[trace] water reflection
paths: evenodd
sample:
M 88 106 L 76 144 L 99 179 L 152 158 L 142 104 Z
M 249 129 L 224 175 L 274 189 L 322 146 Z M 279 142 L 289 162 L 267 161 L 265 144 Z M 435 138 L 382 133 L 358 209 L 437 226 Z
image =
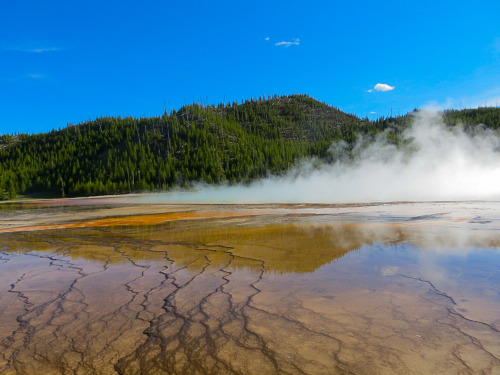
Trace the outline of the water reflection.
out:
M 375 212 L 365 221 L 354 215 L 269 214 L 265 215 L 233 215 L 182 221 L 170 221 L 155 225 L 87 227 L 5 233 L 0 236 L 0 372 L 25 374 L 52 373 L 134 374 L 183 373 L 251 374 L 274 373 L 312 374 L 329 373 L 425 373 L 494 372 L 500 370 L 500 261 L 498 236 L 494 220 L 484 224 L 469 220 L 443 222 L 440 215 L 381 216 Z

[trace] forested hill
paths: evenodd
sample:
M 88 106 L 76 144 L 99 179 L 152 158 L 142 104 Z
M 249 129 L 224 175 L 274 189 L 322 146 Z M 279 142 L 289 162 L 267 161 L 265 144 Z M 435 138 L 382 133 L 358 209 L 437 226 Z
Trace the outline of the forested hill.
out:
M 227 181 L 231 183 L 249 181 L 267 174 L 284 172 L 298 158 L 309 156 L 323 157 L 334 139 L 352 140 L 362 123 L 357 117 L 349 115 L 306 96 L 295 95 L 264 100 L 249 100 L 242 104 L 235 103 L 216 106 L 189 105 L 159 117 L 143 118 L 102 118 L 48 133 L 35 135 L 6 136 L 0 137 L 0 191 L 4 191 L 4 197 L 39 192 L 54 196 L 74 196 L 163 190 L 197 181 L 212 183 Z
M 359 133 L 370 135 L 392 128 L 396 143 L 398 130 L 407 125 L 409 116 L 374 121 L 362 120 L 304 95 L 294 95 L 213 106 L 189 105 L 159 117 L 143 118 L 101 118 L 48 133 L 33 135 L 0 136 L 0 199 L 11 199 L 20 194 L 40 194 L 44 196 L 78 196 L 164 190 L 177 186 L 187 186 L 193 182 L 224 183 L 247 182 L 266 175 L 284 173 L 297 159 L 314 156 L 321 159 L 329 157 L 328 150 L 333 141 L 343 140 L 352 145 Z M 500 110 L 492 108 L 488 113 L 480 115 L 489 126 L 499 128 Z M 449 114 L 452 121 L 459 122 L 461 112 Z M 464 122 L 474 118 L 474 114 L 464 112 Z

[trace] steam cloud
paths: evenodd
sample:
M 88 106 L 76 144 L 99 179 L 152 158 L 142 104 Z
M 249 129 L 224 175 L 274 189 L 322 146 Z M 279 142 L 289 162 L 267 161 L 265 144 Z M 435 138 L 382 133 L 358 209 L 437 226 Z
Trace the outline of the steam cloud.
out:
M 357 146 L 351 152 L 357 155 L 354 162 L 347 156 L 346 145 L 341 142 L 332 145 L 331 151 L 337 158 L 335 163 L 315 165 L 314 161 L 303 162 L 283 177 L 269 177 L 247 186 L 242 185 L 218 187 L 203 185 L 198 187 L 196 192 L 178 193 L 154 195 L 144 199 L 184 202 L 245 203 L 335 203 L 367 202 L 412 201 L 500 200 L 500 137 L 493 131 L 479 127 L 473 136 L 464 132 L 459 126 L 448 130 L 443 123 L 439 114 L 435 112 L 420 111 L 416 116 L 411 127 L 403 135 L 404 139 L 413 141 L 408 148 L 398 149 L 380 137 L 366 147 Z

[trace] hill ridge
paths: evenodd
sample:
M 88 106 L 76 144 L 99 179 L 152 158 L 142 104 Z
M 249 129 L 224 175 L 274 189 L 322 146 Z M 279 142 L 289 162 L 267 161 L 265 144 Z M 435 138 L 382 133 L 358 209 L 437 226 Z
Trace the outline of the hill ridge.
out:
M 369 137 L 384 132 L 388 133 L 394 143 L 398 143 L 398 133 L 409 124 L 410 115 L 372 121 L 364 120 L 302 94 L 246 100 L 242 103 L 224 103 L 217 105 L 190 104 L 159 116 L 142 118 L 124 117 L 102 117 L 58 130 L 34 135 L 0 136 L 0 199 L 13 199 L 16 195 L 40 193 L 44 196 L 81 196 L 165 190 L 180 186 L 186 187 L 194 183 L 245 183 L 272 174 L 283 174 L 300 159 L 313 157 L 322 160 L 330 160 L 329 148 L 333 142 L 343 141 L 352 146 L 360 133 Z M 443 114 L 453 124 L 481 119 L 491 128 L 500 128 L 500 108 L 462 112 L 450 111 Z

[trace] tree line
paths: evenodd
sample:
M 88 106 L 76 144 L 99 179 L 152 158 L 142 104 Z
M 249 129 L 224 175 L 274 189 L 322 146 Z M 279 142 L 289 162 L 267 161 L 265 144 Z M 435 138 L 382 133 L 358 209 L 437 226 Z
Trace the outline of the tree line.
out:
M 103 117 L 47 133 L 31 135 L 0 135 L 0 199 L 12 199 L 19 195 L 38 195 L 48 197 L 83 196 L 166 190 L 176 187 L 187 187 L 197 182 L 212 184 L 225 183 L 246 183 L 270 174 L 278 175 L 286 172 L 298 159 L 313 157 L 327 161 L 331 143 L 342 140 L 352 146 L 359 134 L 374 135 L 394 128 L 394 142 L 398 141 L 397 133 L 409 123 L 409 116 L 394 118 L 382 118 L 375 121 L 360 119 L 304 95 L 249 99 L 240 104 L 236 102 L 209 106 L 193 104 L 156 117 L 140 118 Z M 499 108 L 446 112 L 451 123 L 479 121 L 497 130 L 500 123 Z

